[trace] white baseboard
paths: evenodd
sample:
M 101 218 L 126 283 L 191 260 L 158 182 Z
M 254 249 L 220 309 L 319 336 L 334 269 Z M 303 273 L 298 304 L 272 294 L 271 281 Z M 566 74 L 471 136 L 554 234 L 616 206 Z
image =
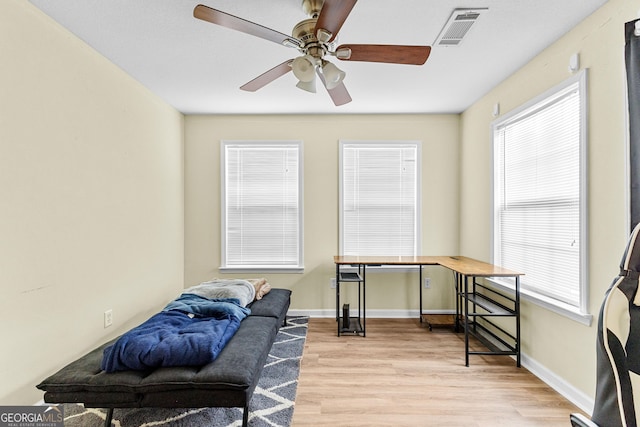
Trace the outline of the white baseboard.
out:
M 585 394 L 545 367 L 530 357 L 523 353 L 521 357 L 522 366 L 563 396 L 572 403 L 588 414 L 591 414 L 594 403 L 593 398 Z M 419 315 L 419 310 L 367 310 L 367 318 L 417 318 Z M 288 315 L 295 316 L 305 316 L 319 318 L 332 318 L 336 316 L 336 311 L 331 309 L 326 310 L 289 310 Z M 422 314 L 455 314 L 455 310 L 424 310 Z M 352 315 L 357 315 L 357 312 L 352 311 Z
M 559 393 L 568 400 L 591 416 L 594 404 L 594 399 L 576 388 L 538 362 L 530 358 L 525 354 L 521 354 L 522 365 L 526 368 L 533 374 Z

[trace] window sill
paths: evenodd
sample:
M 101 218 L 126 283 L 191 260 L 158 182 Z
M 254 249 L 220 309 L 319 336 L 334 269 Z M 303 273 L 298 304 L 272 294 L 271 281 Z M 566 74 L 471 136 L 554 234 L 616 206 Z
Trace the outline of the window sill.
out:
M 219 267 L 219 271 L 222 273 L 282 273 L 300 274 L 304 273 L 304 267 L 288 267 L 262 266 L 235 266 L 231 267 Z
M 528 290 L 520 290 L 521 300 L 530 302 L 555 313 L 563 316 L 587 326 L 591 326 L 593 315 L 588 313 L 583 313 L 577 308 L 552 299 Z M 514 286 L 494 279 L 488 279 L 495 287 L 507 291 L 514 292 Z

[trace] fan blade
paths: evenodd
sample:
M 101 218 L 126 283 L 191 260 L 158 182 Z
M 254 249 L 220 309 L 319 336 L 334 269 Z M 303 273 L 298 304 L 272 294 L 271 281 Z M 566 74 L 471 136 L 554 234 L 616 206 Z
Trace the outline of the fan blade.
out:
M 348 103 L 352 101 L 352 99 L 345 86 L 342 82 L 339 85 L 332 89 L 327 91 L 329 94 L 333 101 L 336 106 L 340 106 Z
M 298 40 L 290 36 L 277 31 L 252 22 L 200 4 L 194 8 L 194 17 L 205 21 L 219 25 L 274 42 L 282 45 L 294 47 L 299 47 L 302 43 Z
M 316 35 L 319 29 L 325 30 L 331 34 L 330 38 L 325 42 L 330 42 L 334 40 L 346 19 L 358 0 L 325 0 L 317 20 L 315 28 Z
M 345 86 L 342 82 L 332 89 L 327 89 L 328 92 L 332 100 L 336 106 L 340 106 L 348 103 L 352 101 L 352 99 Z M 317 69 L 316 73 L 326 88 L 326 82 L 324 77 L 322 73 Z
M 350 44 L 348 45 L 340 45 L 336 50 L 336 58 L 343 60 L 354 61 L 377 62 L 416 65 L 423 65 L 431 53 L 431 46 L 384 45 L 360 44 Z
M 263 87 L 292 70 L 291 65 L 293 58 L 286 61 L 267 71 L 239 88 L 242 90 L 253 92 Z

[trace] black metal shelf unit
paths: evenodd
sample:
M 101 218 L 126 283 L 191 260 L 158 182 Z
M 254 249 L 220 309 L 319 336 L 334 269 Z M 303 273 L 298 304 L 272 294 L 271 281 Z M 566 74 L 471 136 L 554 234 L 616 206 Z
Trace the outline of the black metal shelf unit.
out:
M 469 366 L 469 355 L 499 355 L 516 356 L 517 367 L 521 367 L 520 352 L 520 307 L 519 276 L 515 276 L 515 292 L 511 295 L 497 290 L 478 281 L 476 276 L 465 276 L 457 273 L 456 287 L 457 293 L 456 309 L 457 313 L 456 320 L 456 329 L 462 328 L 465 334 L 466 365 Z M 486 351 L 469 350 L 469 336 L 473 336 L 486 347 Z M 495 321 L 498 318 L 513 318 L 513 330 L 509 331 Z
M 345 335 L 366 336 L 366 315 L 365 311 L 366 307 L 365 297 L 366 292 L 365 287 L 365 265 L 357 265 L 357 272 L 351 271 L 341 271 L 342 265 L 336 263 L 336 310 L 337 332 L 338 336 Z M 357 287 L 357 315 L 352 315 L 351 306 L 349 303 L 343 303 L 341 307 L 341 284 L 355 284 Z

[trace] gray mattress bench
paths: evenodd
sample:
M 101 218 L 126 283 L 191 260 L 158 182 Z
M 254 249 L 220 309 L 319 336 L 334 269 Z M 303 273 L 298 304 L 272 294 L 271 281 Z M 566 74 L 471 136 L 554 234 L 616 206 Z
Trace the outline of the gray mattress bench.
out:
M 286 321 L 286 314 L 289 308 L 291 291 L 283 289 L 272 289 L 267 295 L 249 305 L 252 313 L 242 321 L 238 330 L 214 361 L 204 366 L 188 367 L 164 367 L 146 371 L 125 371 L 106 373 L 100 369 L 104 348 L 114 341 L 106 343 L 66 366 L 37 385 L 38 389 L 45 391 L 44 401 L 48 403 L 81 403 L 90 408 L 104 408 L 108 410 L 104 426 L 110 426 L 114 408 L 133 408 L 152 407 L 175 408 L 226 407 L 243 407 L 243 427 L 248 425 L 249 403 L 278 330 Z

